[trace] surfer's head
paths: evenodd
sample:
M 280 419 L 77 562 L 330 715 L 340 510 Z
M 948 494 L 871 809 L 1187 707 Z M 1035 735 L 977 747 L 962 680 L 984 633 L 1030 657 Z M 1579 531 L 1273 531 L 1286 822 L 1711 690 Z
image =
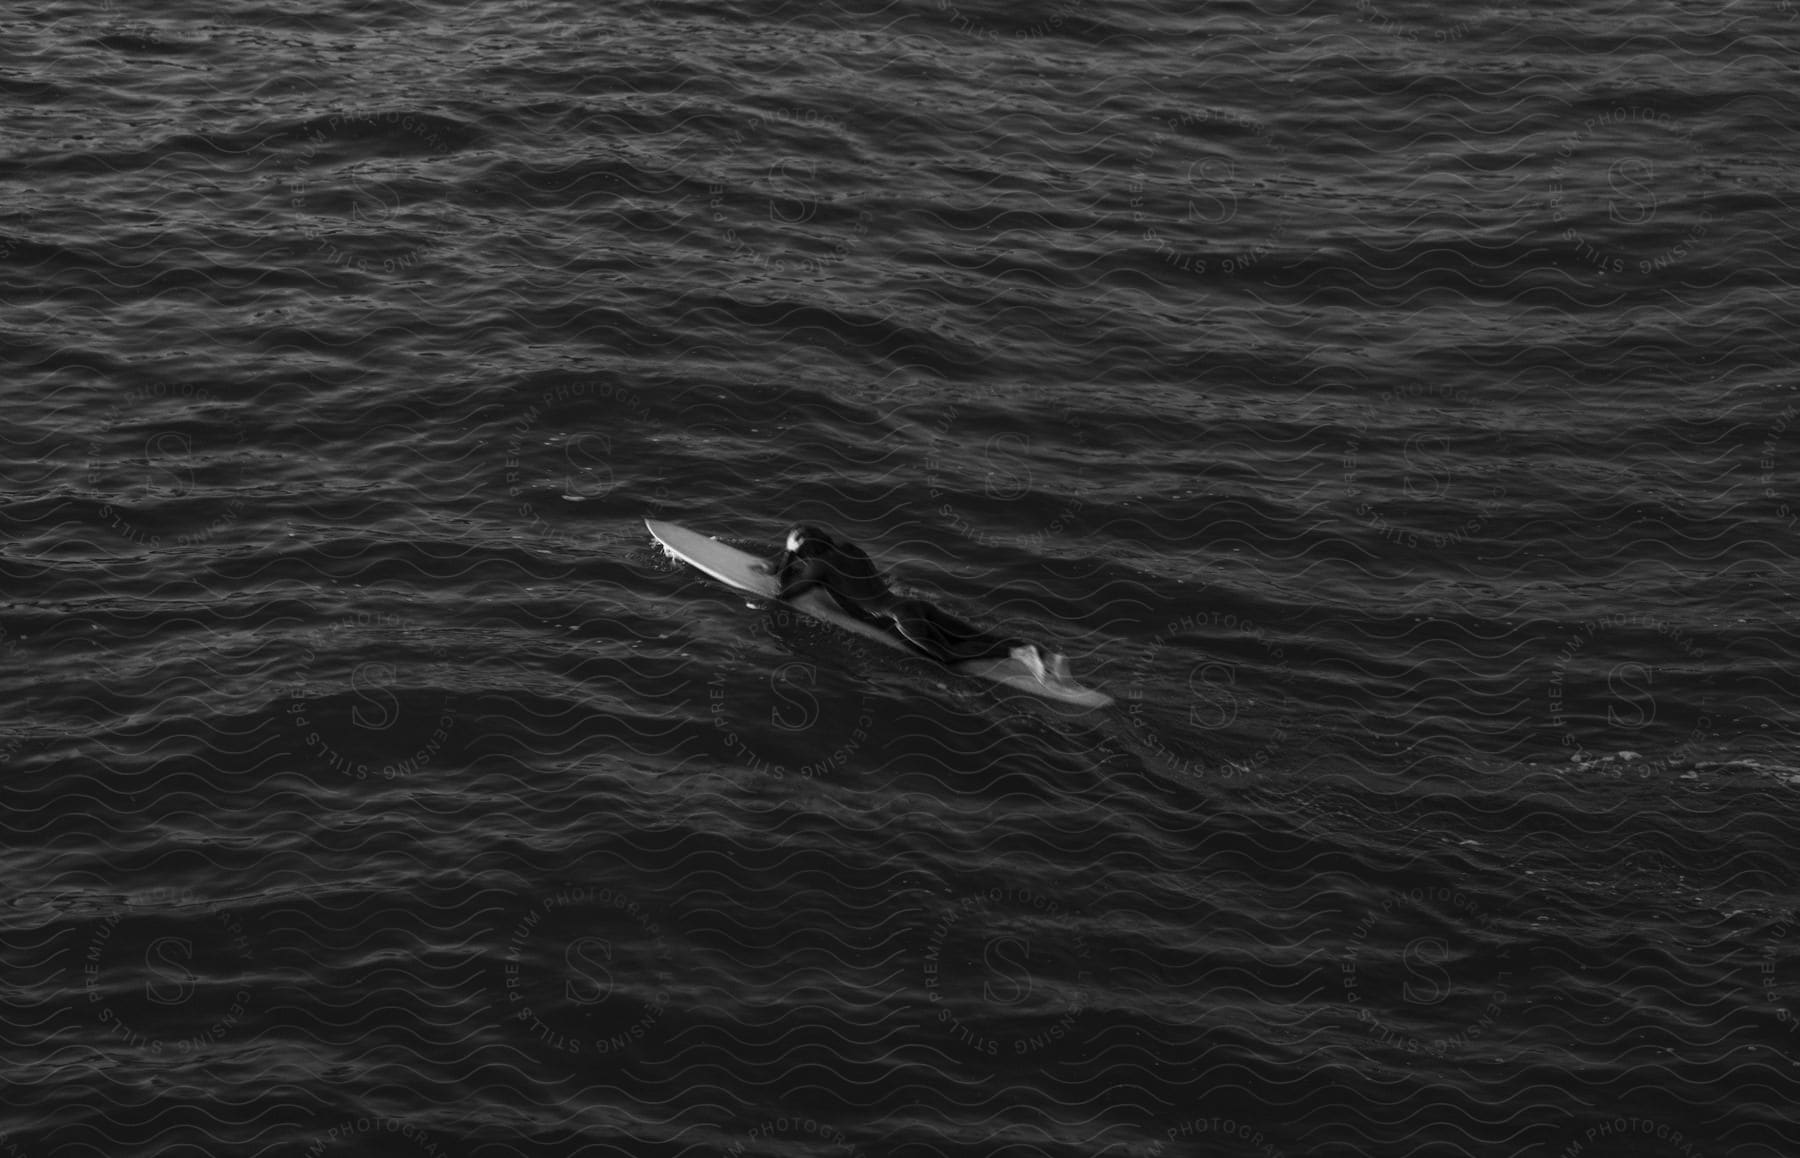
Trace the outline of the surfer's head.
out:
M 812 545 L 816 548 L 835 546 L 835 541 L 829 533 L 813 525 L 799 524 L 789 530 L 786 540 L 786 549 L 790 554 L 798 553 L 807 545 Z

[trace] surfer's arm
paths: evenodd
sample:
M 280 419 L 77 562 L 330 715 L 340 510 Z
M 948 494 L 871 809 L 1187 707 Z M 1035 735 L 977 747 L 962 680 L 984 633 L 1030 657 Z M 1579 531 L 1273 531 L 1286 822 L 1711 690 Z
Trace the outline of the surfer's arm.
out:
M 787 577 L 787 570 L 783 574 L 784 583 L 775 597 L 780 600 L 791 600 L 815 587 L 824 586 L 826 568 L 822 561 L 817 559 L 808 559 L 797 568 L 791 578 Z
M 816 587 L 824 587 L 823 581 L 817 578 L 803 578 L 795 581 L 782 588 L 777 594 L 776 599 L 784 601 L 790 601 Z

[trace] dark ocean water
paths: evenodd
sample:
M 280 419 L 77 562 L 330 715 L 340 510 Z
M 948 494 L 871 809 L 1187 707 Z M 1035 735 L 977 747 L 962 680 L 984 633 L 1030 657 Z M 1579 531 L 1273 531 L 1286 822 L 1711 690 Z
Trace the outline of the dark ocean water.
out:
M 1800 1153 L 1796 523 L 1799 518 L 1800 10 L 1786 0 L 1443 9 L 1417 2 L 1156 6 L 1136 2 L 670 5 L 325 3 L 16 4 L 0 20 L 0 446 L 0 844 L 5 883 L 0 1155 L 1788 1155 Z M 646 515 L 769 552 L 795 520 L 823 522 L 865 546 L 904 591 L 1059 649 L 1115 706 L 1085 713 L 950 674 L 734 594 L 655 549 Z

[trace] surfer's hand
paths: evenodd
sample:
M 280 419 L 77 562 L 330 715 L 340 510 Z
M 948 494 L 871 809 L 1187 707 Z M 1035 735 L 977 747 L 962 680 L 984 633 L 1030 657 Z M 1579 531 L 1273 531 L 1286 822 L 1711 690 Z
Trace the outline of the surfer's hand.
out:
M 783 601 L 790 601 L 802 594 L 816 587 L 825 586 L 816 579 L 801 578 L 787 585 L 777 593 L 776 598 Z

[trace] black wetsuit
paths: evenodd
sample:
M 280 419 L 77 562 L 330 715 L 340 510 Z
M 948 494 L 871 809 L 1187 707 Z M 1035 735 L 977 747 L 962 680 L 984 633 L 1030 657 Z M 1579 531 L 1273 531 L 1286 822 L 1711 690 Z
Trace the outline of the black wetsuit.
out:
M 790 600 L 814 587 L 824 587 L 845 612 L 892 633 L 918 653 L 946 664 L 1007 656 L 1025 641 L 986 632 L 939 609 L 923 600 L 903 598 L 890 590 L 867 554 L 854 544 L 844 542 L 821 530 L 802 527 L 799 549 L 785 553 L 777 573 L 780 599 Z

